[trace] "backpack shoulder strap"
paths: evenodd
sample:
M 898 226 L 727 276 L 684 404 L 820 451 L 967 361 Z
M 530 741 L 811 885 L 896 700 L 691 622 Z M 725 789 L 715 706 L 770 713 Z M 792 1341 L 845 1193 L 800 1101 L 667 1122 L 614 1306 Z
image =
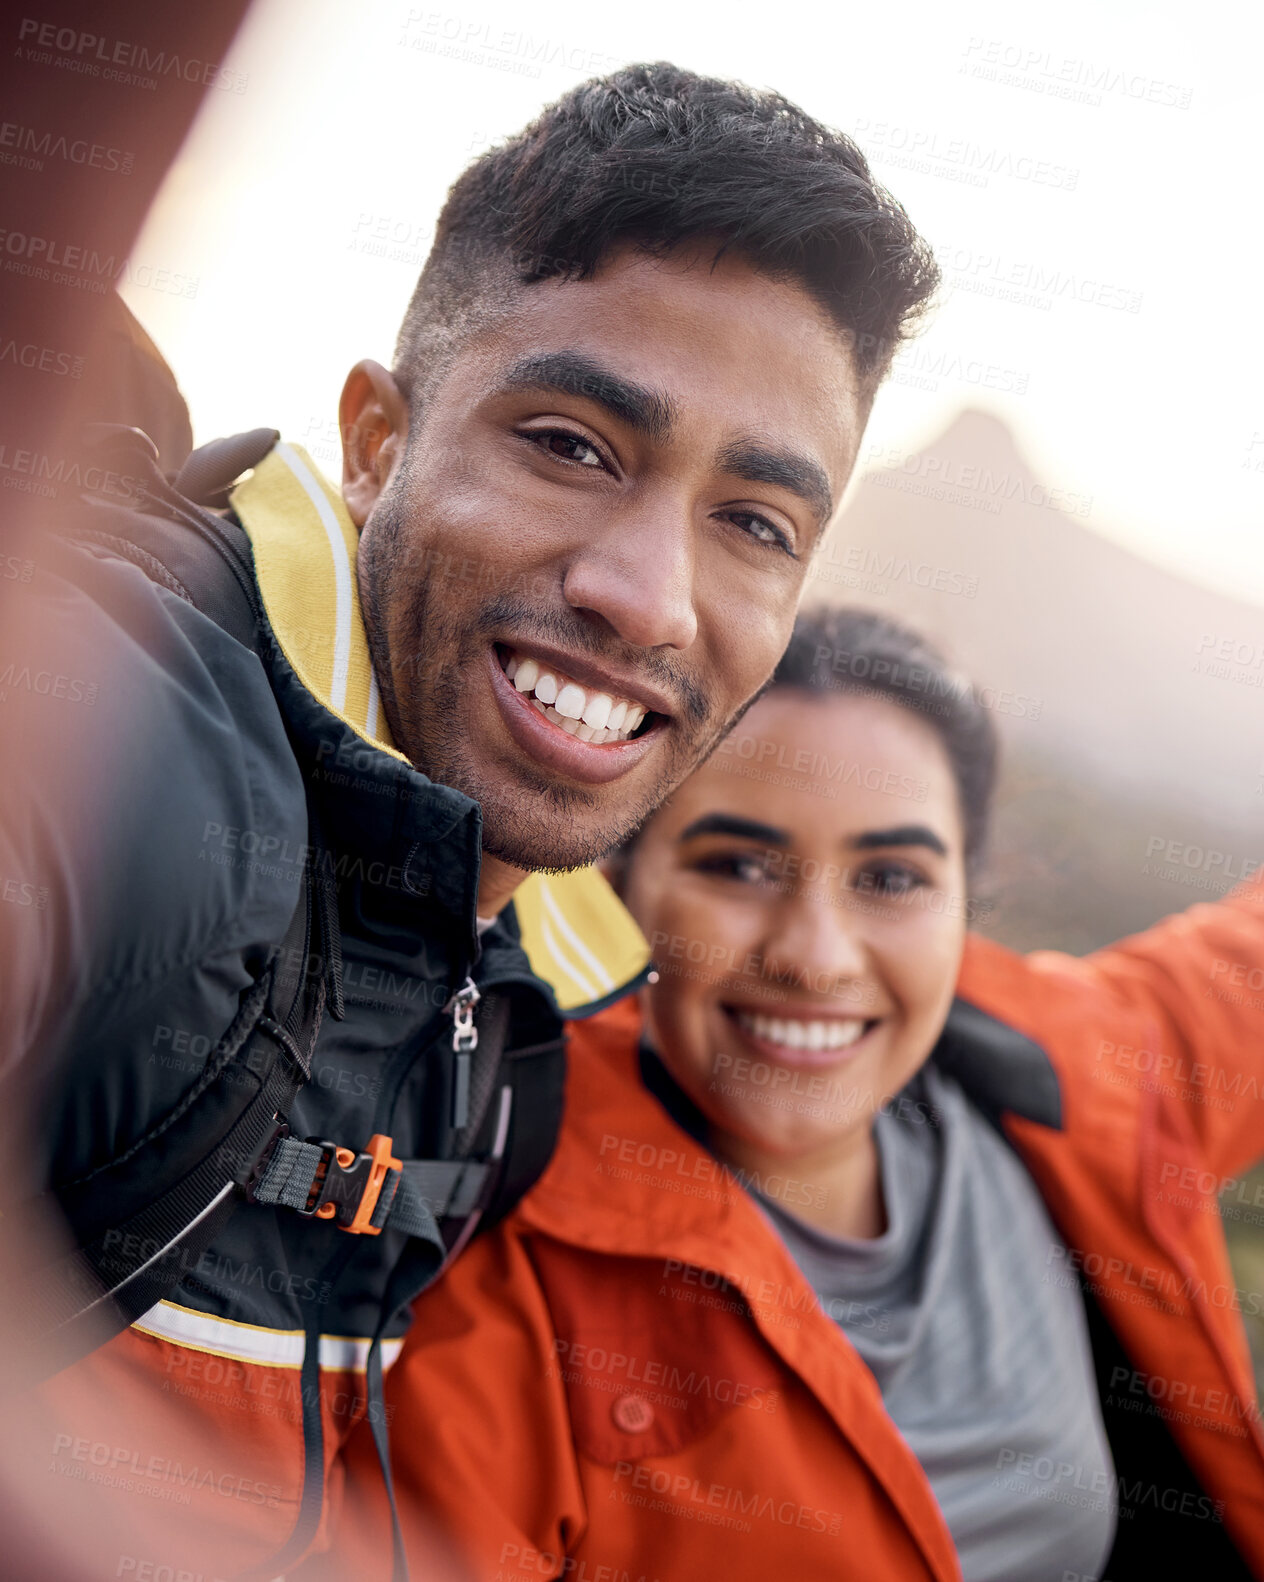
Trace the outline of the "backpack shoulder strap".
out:
M 309 855 L 290 927 L 261 977 L 243 993 L 237 1015 L 209 1056 L 205 1070 L 181 1101 L 120 1156 L 49 1193 L 67 1222 L 73 1244 L 31 1272 L 23 1293 L 22 1316 L 48 1372 L 63 1368 L 118 1333 L 174 1288 L 246 1196 L 263 1158 L 285 1128 L 285 1114 L 310 1075 L 312 1054 L 327 1002 L 334 1017 L 342 1016 L 335 893 L 320 851 L 319 822 L 308 797 Z M 63 536 L 129 560 L 259 654 L 265 629 L 248 540 L 241 527 L 185 497 L 158 470 L 156 450 L 143 432 L 118 425 L 93 425 L 85 437 L 88 448 L 128 467 L 137 487 L 134 509 L 90 500 Z M 268 452 L 278 437 L 273 430 L 260 430 L 195 452 L 186 466 L 200 490 L 221 490 Z M 283 964 L 314 957 L 328 970 L 287 976 Z M 153 1162 L 176 1159 L 178 1169 L 164 1171 Z
M 66 1220 L 74 1246 L 29 1273 L 22 1293 L 21 1316 L 45 1375 L 64 1368 L 119 1333 L 177 1286 L 243 1200 L 257 1162 L 284 1129 L 286 1112 L 310 1075 L 312 1054 L 324 1010 L 325 977 L 303 972 L 291 996 L 280 969 L 284 961 L 309 959 L 318 922 L 320 883 L 308 866 L 291 926 L 276 959 L 243 995 L 237 1015 L 212 1052 L 203 1073 L 179 1104 L 122 1155 L 49 1194 Z M 162 1165 L 178 1159 L 176 1172 Z

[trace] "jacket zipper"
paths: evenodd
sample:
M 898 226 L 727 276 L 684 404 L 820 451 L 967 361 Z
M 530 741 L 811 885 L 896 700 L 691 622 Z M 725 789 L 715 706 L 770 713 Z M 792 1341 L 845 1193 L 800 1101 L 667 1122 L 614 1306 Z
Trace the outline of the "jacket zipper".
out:
M 482 997 L 472 978 L 467 976 L 464 983 L 445 1008 L 453 1018 L 452 1046 L 455 1058 L 450 1125 L 453 1130 L 460 1130 L 468 1123 L 470 1082 L 472 1055 L 478 1044 L 478 1031 L 474 1024 L 475 1009 Z

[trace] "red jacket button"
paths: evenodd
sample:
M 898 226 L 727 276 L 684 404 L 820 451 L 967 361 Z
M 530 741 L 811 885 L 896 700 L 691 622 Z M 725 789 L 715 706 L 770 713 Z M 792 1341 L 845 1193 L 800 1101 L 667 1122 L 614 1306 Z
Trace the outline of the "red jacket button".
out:
M 642 1397 L 631 1393 L 618 1398 L 613 1404 L 612 1413 L 615 1424 L 621 1429 L 630 1433 L 642 1433 L 654 1422 L 654 1412 L 652 1406 Z

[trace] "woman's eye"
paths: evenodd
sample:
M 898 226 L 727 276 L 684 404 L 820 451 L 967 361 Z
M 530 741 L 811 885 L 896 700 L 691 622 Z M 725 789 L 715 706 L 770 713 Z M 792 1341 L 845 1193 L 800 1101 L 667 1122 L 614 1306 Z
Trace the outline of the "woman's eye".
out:
M 856 888 L 864 892 L 890 898 L 900 897 L 926 885 L 925 877 L 916 871 L 901 864 L 886 864 L 865 868 L 857 877 Z
M 749 884 L 765 883 L 769 877 L 766 865 L 759 857 L 736 853 L 713 854 L 695 863 L 696 871 Z
M 745 532 L 758 541 L 780 549 L 794 558 L 798 558 L 786 533 L 766 518 L 756 513 L 744 511 L 730 511 L 728 516 Z
M 586 467 L 602 468 L 604 464 L 595 447 L 581 436 L 562 430 L 532 432 L 528 437 L 542 449 L 546 449 L 552 454 Z

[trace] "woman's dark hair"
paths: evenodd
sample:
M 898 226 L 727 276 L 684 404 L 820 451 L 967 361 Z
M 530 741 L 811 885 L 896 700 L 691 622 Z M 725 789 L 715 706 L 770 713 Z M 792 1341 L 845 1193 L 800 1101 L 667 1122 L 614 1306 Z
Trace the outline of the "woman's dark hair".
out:
M 523 131 L 480 157 L 457 180 L 440 215 L 432 250 L 404 319 L 396 351 L 396 375 L 414 403 L 434 386 L 465 337 L 505 308 L 508 291 L 544 278 L 589 278 L 613 247 L 629 241 L 659 255 L 693 239 L 715 239 L 717 257 L 731 248 L 772 276 L 800 283 L 849 337 L 866 392 L 871 394 L 940 278 L 932 252 L 894 198 L 875 182 L 862 152 L 848 137 L 819 123 L 780 95 L 693 74 L 666 62 L 635 65 L 581 84 L 550 106 Z
M 858 694 L 878 697 L 920 714 L 939 736 L 954 776 L 964 830 L 964 856 L 968 873 L 976 874 L 985 848 L 998 764 L 998 741 L 994 724 L 974 687 L 966 678 L 950 670 L 942 654 L 919 634 L 876 612 L 850 608 L 839 608 L 801 613 L 787 648 L 766 690 L 791 688 L 812 694 Z

